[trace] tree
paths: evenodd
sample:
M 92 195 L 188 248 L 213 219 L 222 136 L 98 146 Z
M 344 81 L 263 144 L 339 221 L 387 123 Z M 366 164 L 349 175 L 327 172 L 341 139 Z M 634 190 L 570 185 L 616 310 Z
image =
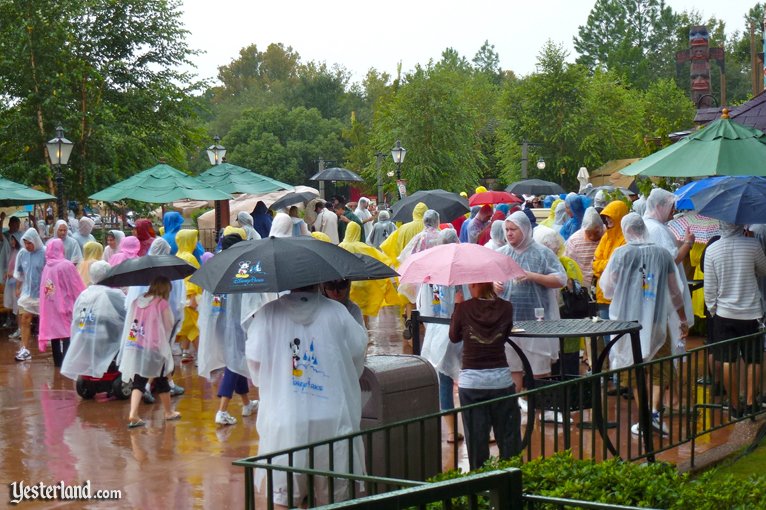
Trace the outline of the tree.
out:
M 1 0 L 0 6 L 0 68 L 0 129 L 4 134 L 0 161 L 7 177 L 31 184 L 44 184 L 54 192 L 45 145 L 59 122 L 66 130 L 66 136 L 75 142 L 67 183 L 70 194 L 80 199 L 97 190 L 155 162 L 163 155 L 173 164 L 184 164 L 187 148 L 198 142 L 200 132 L 191 122 L 195 115 L 190 94 L 200 87 L 189 75 L 173 69 L 188 62 L 193 52 L 185 43 L 186 32 L 180 24 L 179 1 L 126 0 L 118 3 L 102 0 L 74 0 L 64 4 L 47 0 L 30 3 Z
M 227 149 L 227 158 L 230 162 L 253 170 L 257 172 L 291 184 L 304 184 L 316 171 L 316 160 L 321 157 L 327 160 L 343 161 L 345 147 L 340 139 L 342 126 L 339 120 L 323 118 L 317 109 L 307 109 L 303 107 L 288 109 L 284 106 L 273 106 L 260 110 L 251 109 L 245 111 L 234 123 L 229 133 L 222 139 Z

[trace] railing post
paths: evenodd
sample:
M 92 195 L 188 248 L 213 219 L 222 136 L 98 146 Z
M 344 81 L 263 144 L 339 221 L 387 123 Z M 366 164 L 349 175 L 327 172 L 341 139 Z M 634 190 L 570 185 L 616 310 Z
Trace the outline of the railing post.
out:
M 420 325 L 420 313 L 416 310 L 411 311 L 410 328 L 412 338 L 412 344 L 413 354 L 420 356 L 421 352 Z

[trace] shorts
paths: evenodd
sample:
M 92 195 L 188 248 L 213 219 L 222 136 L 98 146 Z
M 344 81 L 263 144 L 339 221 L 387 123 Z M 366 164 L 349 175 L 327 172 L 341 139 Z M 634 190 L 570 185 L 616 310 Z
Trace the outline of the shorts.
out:
M 17 304 L 18 310 L 19 315 L 25 314 L 29 314 L 39 316 L 39 298 L 34 298 L 27 296 L 21 296 L 18 300 Z
M 757 334 L 759 330 L 759 320 L 745 320 L 731 319 L 719 316 L 715 316 L 712 329 L 711 342 L 714 344 L 738 337 L 751 336 L 745 339 L 722 346 L 712 348 L 711 353 L 716 361 L 727 362 L 736 362 L 740 356 L 749 364 L 762 362 L 763 356 L 763 336 Z

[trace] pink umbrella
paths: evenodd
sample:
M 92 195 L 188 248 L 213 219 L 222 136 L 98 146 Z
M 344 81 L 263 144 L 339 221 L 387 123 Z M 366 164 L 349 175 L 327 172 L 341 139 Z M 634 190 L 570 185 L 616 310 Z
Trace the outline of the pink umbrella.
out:
M 525 271 L 510 257 L 479 245 L 466 243 L 440 245 L 410 256 L 405 261 L 399 269 L 401 275 L 400 282 L 405 283 L 428 283 L 442 285 L 454 285 L 486 282 L 505 281 L 525 275 Z

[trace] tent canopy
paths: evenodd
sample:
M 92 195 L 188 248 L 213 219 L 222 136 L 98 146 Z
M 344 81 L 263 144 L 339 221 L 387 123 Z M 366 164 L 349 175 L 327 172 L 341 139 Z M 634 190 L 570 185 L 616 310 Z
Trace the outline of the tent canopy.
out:
M 224 192 L 232 194 L 237 193 L 258 194 L 267 193 L 280 190 L 294 190 L 293 186 L 254 172 L 248 169 L 229 163 L 224 163 L 214 166 L 199 175 L 196 180 L 208 186 Z

